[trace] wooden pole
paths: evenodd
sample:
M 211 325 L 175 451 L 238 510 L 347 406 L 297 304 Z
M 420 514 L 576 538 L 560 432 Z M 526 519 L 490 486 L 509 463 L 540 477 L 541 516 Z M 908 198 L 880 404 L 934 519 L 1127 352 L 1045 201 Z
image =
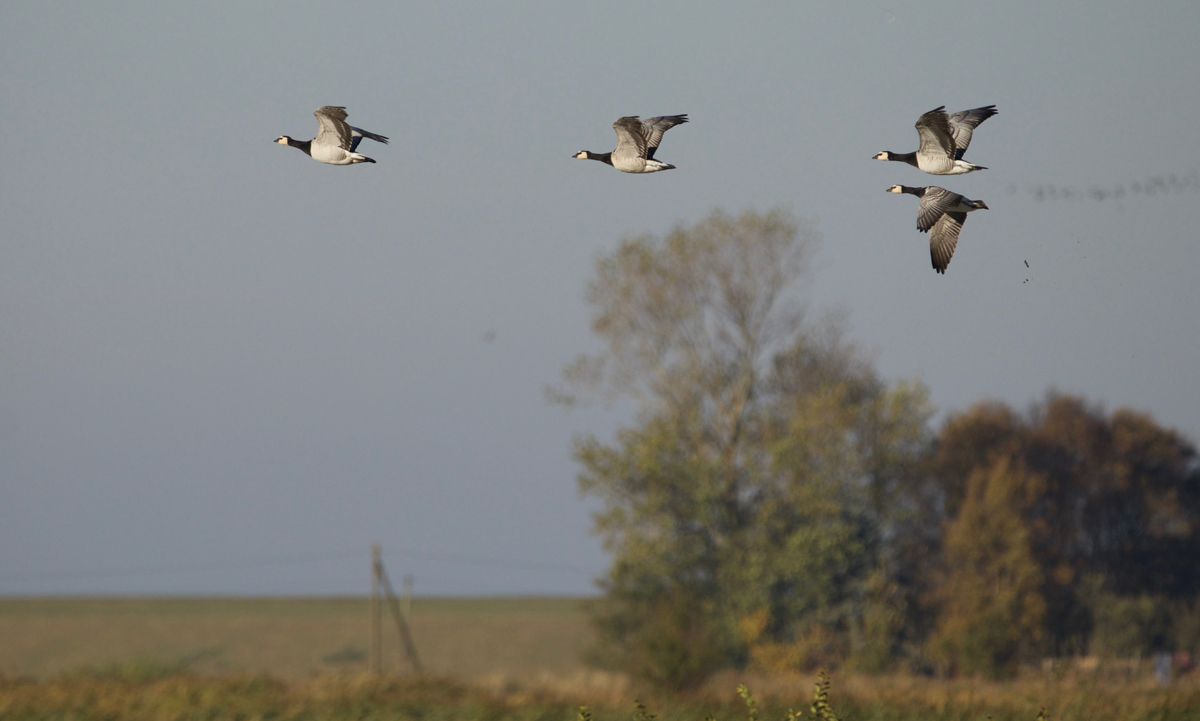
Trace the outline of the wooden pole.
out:
M 373 543 L 371 547 L 371 585 L 370 608 L 370 671 L 376 675 L 380 675 L 382 671 L 382 620 L 380 600 L 380 583 L 382 567 L 381 556 L 381 549 L 379 543 Z
M 403 589 L 401 598 L 403 614 L 406 621 L 411 625 L 412 613 L 412 600 L 413 584 L 414 580 L 412 574 L 406 574 L 403 579 Z
M 378 567 L 380 581 L 389 602 L 389 606 L 396 624 L 405 653 L 414 671 L 419 674 L 423 672 L 423 668 L 407 622 L 401 610 L 400 604 L 381 561 Z

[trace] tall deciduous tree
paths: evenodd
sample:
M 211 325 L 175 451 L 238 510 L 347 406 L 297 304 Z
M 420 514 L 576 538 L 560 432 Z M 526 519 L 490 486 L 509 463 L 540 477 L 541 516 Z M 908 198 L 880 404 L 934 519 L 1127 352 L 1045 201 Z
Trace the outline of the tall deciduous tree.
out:
M 924 437 L 928 414 L 925 390 L 917 385 L 888 388 L 832 321 L 808 323 L 793 294 L 819 237 L 813 225 L 778 210 L 732 217 L 718 211 L 695 225 L 677 227 L 664 238 L 642 236 L 626 240 L 610 255 L 600 259 L 587 297 L 594 310 L 593 330 L 606 346 L 603 354 L 582 357 L 565 370 L 565 383 L 554 395 L 570 403 L 580 392 L 628 397 L 638 403 L 638 418 L 609 444 L 588 436 L 577 441 L 581 491 L 602 500 L 594 524 L 613 560 L 595 616 L 601 640 L 597 656 L 647 679 L 681 688 L 723 665 L 750 662 L 768 666 L 794 666 L 839 659 L 866 603 L 865 580 L 877 567 L 881 540 L 900 526 L 917 505 L 888 500 L 909 484 Z
M 1055 655 L 1087 653 L 1091 637 L 1116 616 L 1104 610 L 1121 604 L 1112 599 L 1156 598 L 1163 604 L 1192 600 L 1200 590 L 1195 560 L 1200 556 L 1200 473 L 1195 446 L 1177 433 L 1159 426 L 1149 416 L 1123 409 L 1108 415 L 1079 397 L 1051 393 L 1023 415 L 999 403 L 984 403 L 946 420 L 931 467 L 943 493 L 951 529 L 959 527 L 967 510 L 972 477 L 1002 460 L 1039 478 L 1040 491 L 1034 501 L 1017 509 L 1034 560 L 1042 571 L 1041 594 L 1045 602 L 1045 651 Z M 947 573 L 956 573 L 949 536 L 945 556 Z M 1117 632 L 1106 627 L 1103 634 L 1112 639 Z
M 1043 591 L 1043 573 L 1033 554 L 1033 537 L 1025 516 L 1046 490 L 1044 479 L 1027 471 L 1021 462 L 999 455 L 989 465 L 975 469 L 969 477 L 958 517 L 950 526 L 945 540 L 946 582 L 938 591 L 943 603 L 938 628 L 932 642 L 934 653 L 963 673 L 1005 678 L 1014 675 L 1020 662 L 1031 657 L 1043 636 L 1046 607 Z

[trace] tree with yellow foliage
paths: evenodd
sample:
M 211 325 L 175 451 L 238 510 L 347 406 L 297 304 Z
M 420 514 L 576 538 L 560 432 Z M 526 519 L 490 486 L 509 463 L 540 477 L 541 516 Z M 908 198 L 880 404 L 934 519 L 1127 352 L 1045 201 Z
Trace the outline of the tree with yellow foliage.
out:
M 1038 649 L 1043 634 L 1046 606 L 1042 593 L 1043 573 L 1033 554 L 1031 533 L 1024 516 L 1045 490 L 1044 478 L 1029 472 L 1020 461 L 1001 454 L 988 465 L 970 473 L 959 515 L 948 528 L 945 541 L 945 580 L 937 594 L 941 607 L 938 626 L 930 644 L 933 655 L 961 674 L 1006 677 L 1014 675 L 1020 662 L 1030 659 Z

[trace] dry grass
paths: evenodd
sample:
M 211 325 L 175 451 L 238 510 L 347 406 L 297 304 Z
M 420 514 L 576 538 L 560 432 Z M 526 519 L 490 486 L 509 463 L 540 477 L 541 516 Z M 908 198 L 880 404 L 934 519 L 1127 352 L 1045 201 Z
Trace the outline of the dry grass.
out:
M 0 608 L 0 674 L 48 678 L 73 669 L 149 662 L 174 666 L 207 675 L 268 674 L 291 680 L 333 670 L 350 672 L 365 670 L 369 628 L 368 606 L 364 599 L 3 599 Z M 433 673 L 472 678 L 502 674 L 521 676 L 581 672 L 580 651 L 589 641 L 589 628 L 578 599 L 415 599 L 413 606 L 413 632 L 424 666 Z M 401 668 L 402 658 L 395 628 L 385 615 L 384 638 L 385 668 Z
M 1084 674 L 1058 678 L 1032 671 L 1016 681 L 994 682 L 971 679 L 937 679 L 921 676 L 900 675 L 890 676 L 834 675 L 831 698 L 843 719 L 987 719 L 1032 719 L 1043 706 L 1054 720 L 1111 719 L 1125 721 L 1136 719 L 1200 719 L 1200 677 L 1192 673 L 1167 686 L 1157 686 L 1148 674 L 1126 681 L 1103 674 Z M 710 681 L 702 693 L 711 700 L 732 703 L 731 684 L 744 680 L 764 705 L 779 707 L 800 703 L 812 690 L 813 676 L 760 676 L 740 673 L 723 675 Z
M 634 709 L 632 698 L 617 704 L 594 696 L 569 694 L 532 685 L 494 692 L 440 678 L 373 678 L 363 674 L 323 674 L 301 681 L 286 682 L 267 676 L 215 677 L 145 673 L 145 669 L 129 668 L 100 673 L 70 674 L 43 681 L 0 678 L 0 718 L 10 721 L 41 719 L 155 719 L 352 719 L 385 718 L 436 720 L 481 719 L 488 721 L 572 721 L 580 704 L 590 705 L 594 721 L 627 720 Z M 1193 721 L 1200 716 L 1200 691 L 1195 682 L 1164 689 L 1138 683 L 1105 686 L 1022 682 L 985 684 L 906 678 L 835 678 L 829 700 L 842 721 L 981 721 L 990 716 L 996 721 L 1034 721 L 1041 706 L 1047 706 L 1053 721 Z M 738 721 L 749 716 L 731 686 L 717 699 L 710 694 L 647 699 L 648 709 L 662 721 L 697 721 L 711 715 L 722 721 Z M 750 678 L 762 721 L 784 719 L 787 707 L 805 711 L 801 719 L 809 719 L 814 677 Z
M 656 695 L 622 676 L 587 670 L 579 662 L 579 651 L 588 643 L 588 624 L 577 599 L 417 600 L 414 605 L 414 635 L 432 678 L 370 677 L 363 673 L 368 624 L 366 601 L 355 599 L 9 599 L 0 602 L 0 719 L 143 719 L 242 718 L 315 719 L 409 718 L 573 721 L 579 704 L 593 707 L 595 721 L 628 719 L 636 696 L 645 699 L 661 721 L 704 718 L 709 713 L 724 721 L 747 718 L 734 688 L 744 680 L 756 695 L 763 721 L 782 719 L 788 707 L 807 711 L 815 676 L 724 673 L 687 698 Z M 830 700 L 845 721 L 961 720 L 1032 721 L 1044 705 L 1053 721 L 1193 721 L 1200 718 L 1200 674 L 1193 674 L 1165 687 L 1155 686 L 1146 672 L 1113 667 L 1112 672 L 1029 673 L 1018 681 L 1005 683 L 903 676 L 871 677 L 835 673 Z M 386 655 L 390 668 L 399 668 L 400 651 L 393 631 L 387 638 Z M 436 675 L 454 676 L 467 682 L 439 679 Z

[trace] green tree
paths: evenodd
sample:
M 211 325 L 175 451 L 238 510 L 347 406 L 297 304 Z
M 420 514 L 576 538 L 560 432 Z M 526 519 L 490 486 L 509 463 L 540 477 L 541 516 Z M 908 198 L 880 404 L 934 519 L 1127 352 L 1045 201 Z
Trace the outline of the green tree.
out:
M 1046 603 L 1042 596 L 1043 576 L 1032 550 L 1032 535 L 1023 515 L 1044 492 L 1044 479 L 1028 472 L 1021 463 L 1000 455 L 987 467 L 977 469 L 969 476 L 959 515 L 950 527 L 945 540 L 946 580 L 939 593 L 943 606 L 932 643 L 935 655 L 964 674 L 1011 678 L 1020 662 L 1031 658 L 1044 632 Z
M 1093 607 L 1094 631 L 1089 650 L 1096 655 L 1115 657 L 1145 657 L 1168 648 L 1171 623 L 1170 610 L 1162 601 L 1147 595 L 1136 597 L 1123 597 L 1107 593 L 1099 593 Z
M 594 615 L 600 641 L 594 659 L 672 687 L 685 687 L 724 665 L 802 666 L 841 659 L 864 607 L 864 581 L 877 567 L 881 542 L 917 504 L 891 503 L 884 497 L 909 484 L 926 439 L 927 399 L 919 385 L 887 386 L 832 319 L 809 323 L 793 294 L 818 238 L 814 225 L 777 210 L 732 217 L 718 211 L 693 226 L 678 226 L 664 238 L 641 236 L 625 240 L 611 255 L 600 258 L 586 297 L 593 308 L 593 330 L 605 345 L 602 354 L 581 357 L 564 371 L 565 383 L 551 394 L 569 404 L 585 396 L 626 397 L 637 403 L 639 415 L 608 444 L 590 436 L 576 440 L 581 492 L 602 501 L 594 523 L 613 559 Z

